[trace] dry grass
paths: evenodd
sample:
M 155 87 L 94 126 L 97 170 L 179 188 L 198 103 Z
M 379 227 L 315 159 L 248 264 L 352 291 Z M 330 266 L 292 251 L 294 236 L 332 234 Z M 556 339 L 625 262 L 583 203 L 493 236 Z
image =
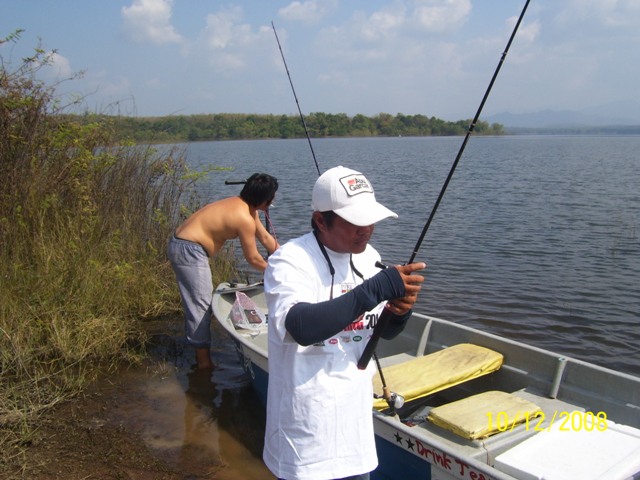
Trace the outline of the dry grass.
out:
M 16 68 L 0 57 L 0 238 L 0 470 L 8 457 L 21 454 L 20 446 L 28 444 L 39 416 L 52 406 L 80 392 L 95 376 L 97 368 L 110 370 L 124 361 L 136 361 L 145 342 L 143 319 L 180 310 L 179 299 L 172 270 L 166 259 L 166 243 L 173 228 L 194 206 L 193 185 L 199 176 L 187 168 L 182 150 L 116 144 L 114 127 L 106 123 L 68 123 L 53 88 L 37 80 L 37 71 L 48 63 L 48 55 L 36 48 L 33 58 L 22 60 Z M 220 268 L 233 268 L 233 262 L 220 260 Z M 19 33 L 2 40 L 0 44 L 18 40 Z

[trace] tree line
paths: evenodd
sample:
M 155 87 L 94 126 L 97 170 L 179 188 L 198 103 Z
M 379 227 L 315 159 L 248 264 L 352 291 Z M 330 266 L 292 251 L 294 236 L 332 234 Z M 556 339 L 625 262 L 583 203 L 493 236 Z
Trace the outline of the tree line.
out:
M 307 135 L 298 115 L 250 114 L 236 114 L 226 113 L 153 117 L 122 117 L 87 113 L 74 119 L 83 122 L 107 122 L 112 124 L 121 139 L 136 142 L 181 142 L 250 139 L 280 139 L 303 138 Z M 461 120 L 453 122 L 423 115 L 410 115 L 381 113 L 371 117 L 360 114 L 350 117 L 343 113 L 335 114 L 317 112 L 307 115 L 304 119 L 309 135 L 313 138 L 340 137 L 411 136 L 446 136 L 463 135 L 468 131 L 470 120 Z M 482 135 L 504 135 L 504 127 L 500 124 L 478 121 L 473 132 Z

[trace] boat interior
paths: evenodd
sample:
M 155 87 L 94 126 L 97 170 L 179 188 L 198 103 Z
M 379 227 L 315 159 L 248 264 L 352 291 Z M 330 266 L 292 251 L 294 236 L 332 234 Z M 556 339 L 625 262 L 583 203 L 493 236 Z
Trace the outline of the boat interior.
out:
M 415 314 L 401 334 L 391 341 L 380 341 L 377 353 L 387 388 L 405 397 L 406 403 L 398 409 L 377 402 L 378 418 L 393 417 L 401 422 L 405 433 L 435 438 L 449 450 L 461 452 L 519 478 L 547 478 L 534 475 L 541 469 L 555 472 L 568 455 L 583 456 L 586 470 L 590 462 L 597 463 L 607 478 L 640 478 L 640 379 L 583 362 L 447 321 Z M 423 382 L 416 371 L 434 369 L 428 376 L 432 381 Z M 382 383 L 379 374 L 374 381 L 374 390 L 381 393 Z M 425 388 L 405 387 L 412 380 L 422 384 Z M 460 351 L 461 359 L 453 352 L 462 346 L 477 347 Z M 579 478 L 606 478 L 585 476 Z M 602 435 L 589 435 L 599 431 Z

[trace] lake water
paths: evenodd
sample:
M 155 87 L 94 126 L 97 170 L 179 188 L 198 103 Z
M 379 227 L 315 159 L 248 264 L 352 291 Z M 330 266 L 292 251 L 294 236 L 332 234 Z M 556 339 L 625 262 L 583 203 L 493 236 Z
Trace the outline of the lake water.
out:
M 640 137 L 531 136 L 471 137 L 416 258 L 427 263 L 425 287 L 416 310 L 631 374 L 640 376 Z M 404 138 L 324 139 L 312 140 L 321 172 L 340 164 L 363 172 L 374 185 L 377 199 L 400 215 L 398 219 L 378 223 L 372 242 L 387 263 L 405 263 L 409 258 L 461 145 L 462 137 Z M 258 171 L 277 176 L 280 187 L 270 216 L 280 243 L 310 230 L 310 193 L 318 175 L 307 140 L 294 140 L 207 142 L 185 145 L 189 163 L 195 167 L 233 167 L 232 171 L 212 172 L 199 186 L 204 202 L 240 193 L 240 185 L 224 185 L 225 180 L 241 180 Z

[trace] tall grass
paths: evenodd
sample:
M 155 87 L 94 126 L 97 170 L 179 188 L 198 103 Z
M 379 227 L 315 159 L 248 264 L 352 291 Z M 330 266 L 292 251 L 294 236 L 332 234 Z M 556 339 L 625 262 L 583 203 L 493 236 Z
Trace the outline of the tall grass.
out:
M 135 357 L 145 337 L 139 319 L 179 311 L 179 299 L 173 273 L 166 259 L 166 241 L 178 221 L 192 209 L 194 176 L 185 165 L 183 151 L 116 144 L 114 126 L 106 123 L 74 123 L 65 121 L 63 101 L 56 96 L 56 88 L 38 80 L 38 72 L 50 58 L 37 48 L 32 58 L 22 60 L 16 68 L 0 56 L 0 445 L 0 471 L 16 446 L 27 441 L 39 413 L 81 391 L 94 376 L 97 364 L 105 369 Z M 0 44 L 18 40 L 19 32 L 1 40 Z

